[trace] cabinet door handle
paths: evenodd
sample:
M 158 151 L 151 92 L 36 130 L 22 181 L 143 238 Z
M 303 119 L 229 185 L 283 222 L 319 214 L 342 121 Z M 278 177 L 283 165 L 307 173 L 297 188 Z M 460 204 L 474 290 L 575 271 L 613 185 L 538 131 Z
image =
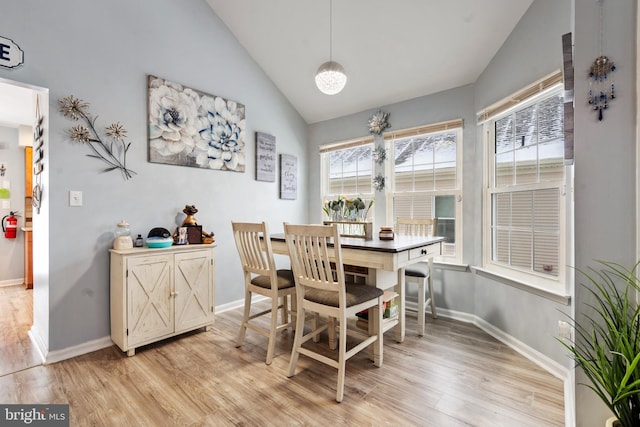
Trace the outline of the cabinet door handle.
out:
M 421 252 L 422 255 L 427 255 L 428 253 L 429 252 L 425 249 L 422 249 Z
M 170 296 L 174 297 L 178 295 L 178 292 L 174 291 L 173 290 L 170 294 Z

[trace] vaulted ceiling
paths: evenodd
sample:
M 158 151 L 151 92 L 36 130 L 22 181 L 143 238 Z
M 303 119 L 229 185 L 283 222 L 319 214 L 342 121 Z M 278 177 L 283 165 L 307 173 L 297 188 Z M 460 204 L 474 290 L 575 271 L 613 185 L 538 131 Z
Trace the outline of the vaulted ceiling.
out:
M 333 0 L 330 23 L 330 0 L 207 0 L 209 5 L 263 70 L 309 124 L 461 86 L 474 83 L 534 0 Z M 332 59 L 342 64 L 348 76 L 346 88 L 337 95 L 323 95 L 315 86 L 314 77 L 318 67 L 329 59 L 332 38 Z
M 347 85 L 341 93 L 331 96 L 322 94 L 315 86 L 314 77 L 318 67 L 330 57 L 330 0 L 205 0 L 257 63 L 308 123 L 314 123 L 472 83 L 476 80 L 530 5 L 532 0 L 332 0 L 332 57 L 345 67 L 348 77 Z M 0 122 L 31 124 L 33 107 L 32 102 L 12 102 L 26 89 L 6 86 L 0 83 Z M 30 101 L 29 95 L 18 98 Z

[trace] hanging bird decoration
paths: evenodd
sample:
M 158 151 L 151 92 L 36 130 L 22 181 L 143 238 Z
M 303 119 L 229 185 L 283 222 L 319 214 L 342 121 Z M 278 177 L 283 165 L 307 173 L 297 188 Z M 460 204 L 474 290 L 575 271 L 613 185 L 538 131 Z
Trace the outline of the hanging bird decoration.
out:
M 589 71 L 589 80 L 588 103 L 593 110 L 597 112 L 599 121 L 602 121 L 604 117 L 604 110 L 608 109 L 611 101 L 616 98 L 615 86 L 612 78 L 612 74 L 616 69 L 615 65 L 608 57 L 603 54 L 604 34 L 604 15 L 603 6 L 604 0 L 598 0 L 599 7 L 598 22 L 599 32 L 598 43 L 599 55 L 592 64 Z
M 591 66 L 589 74 L 590 82 L 588 96 L 588 103 L 598 114 L 598 120 L 603 121 L 603 111 L 608 109 L 610 101 L 615 99 L 615 86 L 611 76 L 616 68 L 613 62 L 606 56 L 599 56 Z

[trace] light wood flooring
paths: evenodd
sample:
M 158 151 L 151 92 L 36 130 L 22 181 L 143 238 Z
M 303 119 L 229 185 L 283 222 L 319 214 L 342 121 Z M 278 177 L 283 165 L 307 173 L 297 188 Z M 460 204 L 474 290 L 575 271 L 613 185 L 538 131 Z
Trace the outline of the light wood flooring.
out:
M 33 302 L 33 289 L 25 289 L 22 285 L 16 286 L 0 287 L 0 376 L 26 369 L 41 364 L 41 360 L 36 349 L 28 335 L 29 330 L 32 324 Z
M 475 326 L 443 318 L 428 319 L 426 335 L 419 338 L 415 333 L 415 317 L 408 317 L 408 332 L 404 344 L 395 343 L 392 330 L 385 335 L 383 366 L 376 369 L 365 350 L 347 362 L 344 402 L 335 403 L 336 370 L 301 355 L 295 377 L 286 378 L 293 333 L 286 331 L 280 334 L 273 363 L 265 366 L 266 338 L 249 330 L 242 348 L 235 348 L 234 344 L 241 317 L 241 308 L 218 314 L 214 326 L 208 331 L 201 330 L 138 349 L 135 356 L 129 358 L 115 346 L 54 364 L 35 367 L 0 377 L 0 403 L 69 403 L 72 426 L 339 426 L 509 426 L 563 426 L 563 383 Z M 327 349 L 325 336 L 320 345 Z

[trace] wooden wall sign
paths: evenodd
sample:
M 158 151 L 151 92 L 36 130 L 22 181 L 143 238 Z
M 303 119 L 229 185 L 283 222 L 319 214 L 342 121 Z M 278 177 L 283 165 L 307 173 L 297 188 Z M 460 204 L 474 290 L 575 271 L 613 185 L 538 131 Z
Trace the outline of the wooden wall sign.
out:
M 8 68 L 14 68 L 20 66 L 24 61 L 24 53 L 20 47 L 11 39 L 0 36 L 0 66 Z
M 263 181 L 274 182 L 276 177 L 276 145 L 275 136 L 266 134 L 267 133 L 256 132 L 256 180 Z
M 295 200 L 297 196 L 297 157 L 291 155 L 281 154 L 280 157 L 280 199 Z

